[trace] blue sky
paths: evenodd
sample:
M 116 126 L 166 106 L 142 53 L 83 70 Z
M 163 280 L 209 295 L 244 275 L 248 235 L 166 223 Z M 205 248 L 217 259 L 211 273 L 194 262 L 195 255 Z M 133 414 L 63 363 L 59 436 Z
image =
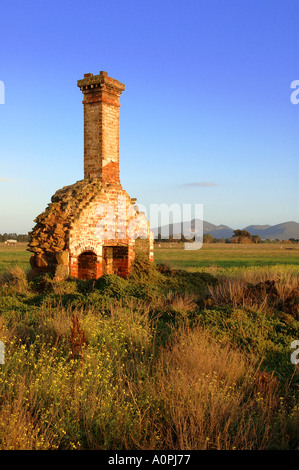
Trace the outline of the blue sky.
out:
M 45 0 L 5 0 L 1 2 L 0 27 L 0 79 L 5 84 L 5 104 L 0 104 L 0 159 L 0 233 L 7 232 L 25 233 L 34 226 L 33 219 L 44 210 L 56 190 L 83 178 L 83 109 L 81 93 L 75 84 L 86 73 L 104 70 L 127 86 L 121 97 L 120 120 L 120 169 L 122 186 L 146 208 L 151 204 L 203 204 L 204 219 L 215 224 L 225 224 L 237 229 L 253 224 L 273 224 L 293 220 L 299 222 L 299 106 L 291 103 L 291 82 L 299 79 L 299 2 L 295 0 L 145 0 L 109 1 Z

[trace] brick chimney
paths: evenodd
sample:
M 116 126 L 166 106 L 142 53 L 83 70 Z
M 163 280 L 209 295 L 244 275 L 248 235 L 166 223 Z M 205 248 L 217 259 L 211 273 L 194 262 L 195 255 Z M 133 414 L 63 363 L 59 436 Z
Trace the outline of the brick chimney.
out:
M 99 177 L 103 183 L 119 183 L 119 106 L 120 108 L 119 98 L 121 94 L 125 89 L 125 85 L 114 79 L 108 76 L 107 72 L 101 71 L 99 75 L 93 75 L 92 73 L 84 74 L 84 79 L 78 80 L 77 84 L 80 88 L 84 96 L 83 105 L 84 103 L 84 179 Z

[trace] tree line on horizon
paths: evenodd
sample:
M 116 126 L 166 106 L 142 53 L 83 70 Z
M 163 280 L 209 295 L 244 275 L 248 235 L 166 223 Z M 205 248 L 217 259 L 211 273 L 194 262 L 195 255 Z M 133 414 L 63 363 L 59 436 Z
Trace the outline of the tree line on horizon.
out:
M 287 240 L 274 239 L 270 239 L 262 240 L 259 235 L 251 235 L 248 231 L 244 230 L 237 229 L 233 231 L 233 236 L 229 238 L 225 238 L 223 237 L 219 239 L 214 237 L 208 233 L 203 235 L 203 243 L 238 243 L 236 244 L 252 243 L 256 244 L 261 243 L 288 243 L 290 242 L 295 243 L 299 243 L 299 239 L 291 238 Z M 173 235 L 169 235 L 168 239 L 164 238 L 162 239 L 161 235 L 159 232 L 156 242 L 160 243 L 167 242 L 195 242 L 195 237 L 188 239 L 182 234 L 180 238 L 174 238 Z
M 223 237 L 219 239 L 214 237 L 208 233 L 203 235 L 203 243 L 236 243 L 240 244 L 245 243 L 287 243 L 285 242 L 299 243 L 299 239 L 291 238 L 287 240 L 271 239 L 262 240 L 259 235 L 251 235 L 248 231 L 238 229 L 233 231 L 235 232 L 231 238 L 225 238 Z M 0 242 L 4 242 L 12 239 L 21 242 L 25 243 L 29 241 L 29 234 L 4 233 L 0 235 Z M 157 243 L 170 242 L 195 242 L 195 237 L 188 239 L 181 233 L 181 238 L 174 238 L 172 234 L 167 238 L 162 238 L 159 233 L 156 241 Z
M 0 242 L 4 242 L 8 240 L 16 240 L 19 242 L 28 242 L 29 240 L 29 235 L 27 234 L 8 233 L 7 233 L 3 233 L 5 234 L 0 234 Z

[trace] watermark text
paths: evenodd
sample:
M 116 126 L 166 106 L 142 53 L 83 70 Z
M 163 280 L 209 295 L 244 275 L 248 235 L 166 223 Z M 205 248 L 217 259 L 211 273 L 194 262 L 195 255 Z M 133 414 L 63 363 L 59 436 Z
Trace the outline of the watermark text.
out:
M 3 341 L 0 341 L 0 364 L 4 364 L 5 362 L 5 347 Z
M 295 340 L 291 343 L 290 348 L 292 349 L 296 349 L 292 352 L 291 356 L 291 360 L 292 364 L 297 365 L 299 362 L 299 340 Z
M 299 80 L 293 80 L 290 87 L 295 90 L 291 93 L 290 97 L 291 103 L 295 105 L 299 103 Z
M 5 104 L 5 87 L 4 82 L 0 80 L 0 104 Z
M 117 206 L 109 203 L 101 204 L 95 209 L 95 216 L 97 221 L 95 229 L 95 236 L 101 240 L 116 239 L 147 239 L 149 236 L 148 220 L 150 223 L 151 227 L 155 227 L 152 233 L 154 239 L 159 240 L 183 240 L 185 250 L 197 250 L 202 247 L 203 237 L 203 204 L 174 204 L 168 205 L 164 203 L 160 204 L 150 204 L 148 217 L 146 207 L 142 205 L 134 206 L 127 206 L 125 197 L 119 195 Z

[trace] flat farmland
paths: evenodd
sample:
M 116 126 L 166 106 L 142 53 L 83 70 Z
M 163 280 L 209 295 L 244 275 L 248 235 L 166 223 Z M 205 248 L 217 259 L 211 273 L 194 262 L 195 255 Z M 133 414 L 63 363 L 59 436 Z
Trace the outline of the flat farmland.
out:
M 299 244 L 273 244 L 269 243 L 253 244 L 227 244 L 223 243 L 215 244 L 204 244 L 200 250 L 185 250 L 183 244 L 173 243 L 161 244 L 155 246 L 155 263 L 167 263 L 176 268 L 185 268 L 189 270 L 219 270 L 242 269 L 256 267 L 287 266 L 291 267 L 299 271 Z
M 30 268 L 30 262 L 29 262 L 31 254 L 30 252 L 26 251 L 27 243 L 18 243 L 17 246 L 8 246 L 4 243 L 0 243 L 0 272 L 10 267 L 19 266 L 26 270 Z
M 299 272 L 299 244 L 268 244 L 264 243 L 258 244 L 224 244 L 226 243 L 204 244 L 200 250 L 185 250 L 183 243 L 163 243 L 155 245 L 154 251 L 156 264 L 168 263 L 175 268 L 181 268 L 193 271 L 203 270 L 214 271 L 220 271 L 238 270 L 246 268 L 284 266 Z M 31 253 L 26 251 L 27 243 L 20 243 L 16 246 L 8 246 L 0 242 L 0 272 L 12 266 L 20 266 L 26 270 L 30 268 L 30 259 Z

